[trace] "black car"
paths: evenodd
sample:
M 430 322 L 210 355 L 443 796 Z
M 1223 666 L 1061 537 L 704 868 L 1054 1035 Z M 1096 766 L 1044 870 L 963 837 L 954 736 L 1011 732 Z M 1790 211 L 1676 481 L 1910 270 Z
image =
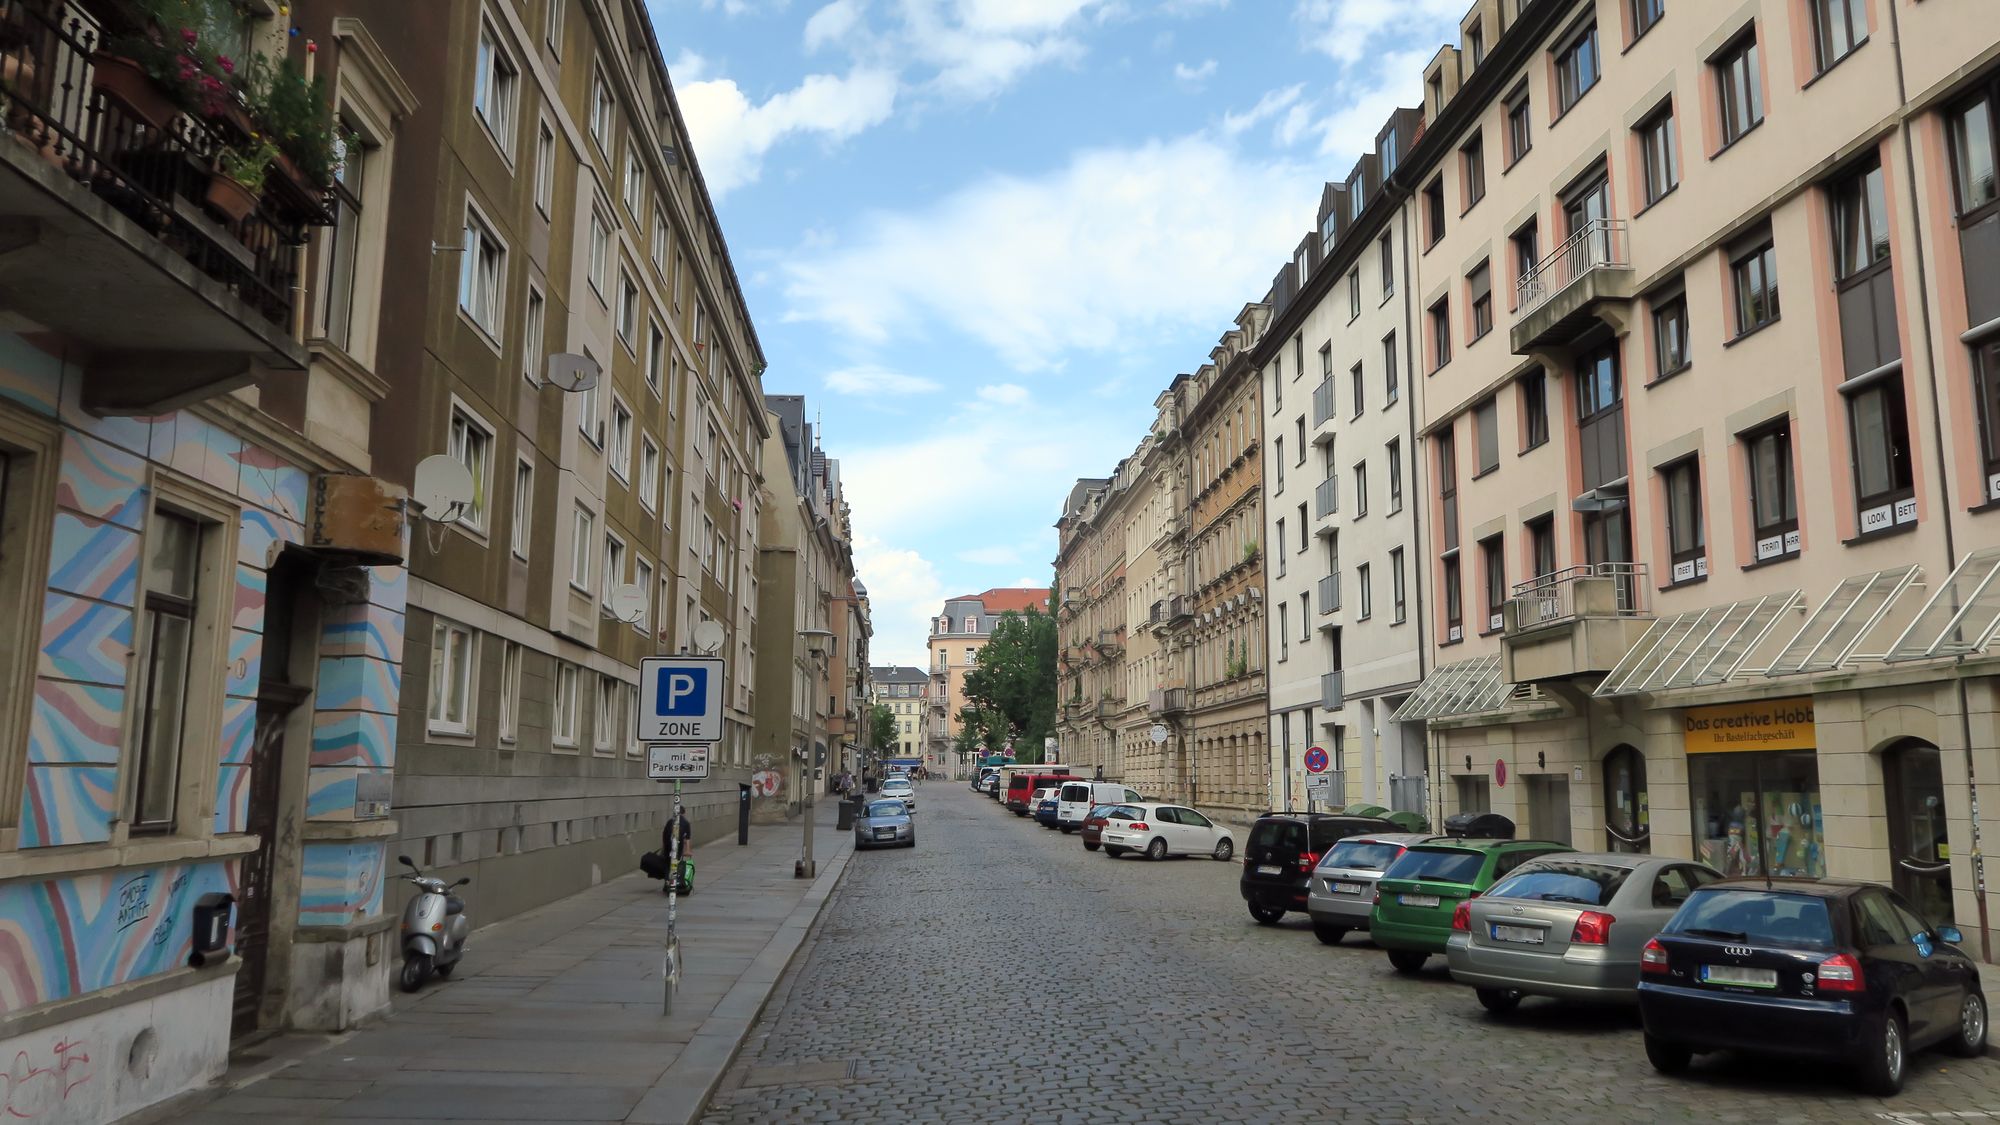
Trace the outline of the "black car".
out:
M 1864 1090 L 1883 1097 L 1901 1090 L 1910 1052 L 1939 1043 L 1963 1057 L 1984 1053 L 1987 1012 L 1975 963 L 1959 949 L 1960 931 L 1924 921 L 1906 900 L 1879 885 L 1828 879 L 1740 878 L 1718 881 L 1696 889 L 1642 954 L 1639 998 L 1649 1061 L 1663 1074 L 1683 1070 L 1693 1053 L 1726 1049 L 1828 1060 L 1851 1065 Z
M 1261 924 L 1274 924 L 1288 911 L 1307 911 L 1310 874 L 1323 856 L 1340 840 L 1360 834 L 1402 831 L 1395 822 L 1375 817 L 1293 812 L 1271 813 L 1259 817 L 1249 833 L 1239 887 L 1252 917 Z

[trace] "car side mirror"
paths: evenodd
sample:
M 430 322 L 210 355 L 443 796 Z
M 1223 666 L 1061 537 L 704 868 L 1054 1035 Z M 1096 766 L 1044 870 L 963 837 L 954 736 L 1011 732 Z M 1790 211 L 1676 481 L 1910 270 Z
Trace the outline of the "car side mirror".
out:
M 1943 942 L 1956 945 L 1964 941 L 1962 932 L 1954 926 L 1943 926 L 1938 928 L 1936 932 L 1939 939 Z

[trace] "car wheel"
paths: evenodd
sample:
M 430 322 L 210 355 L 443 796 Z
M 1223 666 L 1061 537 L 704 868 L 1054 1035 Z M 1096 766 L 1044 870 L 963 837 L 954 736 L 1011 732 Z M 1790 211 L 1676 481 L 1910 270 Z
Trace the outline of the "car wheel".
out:
M 1252 901 L 1248 906 L 1248 911 L 1255 921 L 1262 925 L 1274 925 L 1281 919 L 1285 911 L 1279 908 L 1265 906 Z
M 1962 998 L 1959 1013 L 1959 1031 L 1948 1043 L 1952 1052 L 1962 1057 L 1978 1057 L 1985 1052 L 1987 1025 L 1987 1010 L 1981 993 L 1969 989 Z
M 1398 973 L 1409 975 L 1419 972 L 1427 960 L 1429 955 L 1423 951 L 1401 950 L 1390 950 L 1387 955 L 1393 967 Z
M 1314 924 L 1314 934 L 1321 943 L 1327 945 L 1338 945 L 1342 940 L 1348 931 L 1346 927 Z
M 1676 1074 L 1685 1070 L 1691 1061 L 1692 1053 L 1688 1047 L 1659 1039 L 1647 1033 L 1644 1037 L 1645 1050 L 1649 1061 L 1656 1071 L 1663 1074 Z
M 1214 860 L 1222 862 L 1229 862 L 1233 855 L 1233 841 L 1225 837 L 1216 844 L 1213 854 Z
M 1103 848 L 1103 854 L 1108 858 L 1115 859 L 1123 855 L 1126 849 L 1122 847 L 1117 847 L 1106 844 Z
M 912 848 L 916 847 L 915 846 L 915 842 L 913 834 L 907 842 L 905 846 Z
M 1069 834 L 1075 830 L 1074 825 L 1062 825 L 1058 827 L 1062 833 L 1066 835 Z
M 1083 841 L 1084 848 L 1088 851 L 1098 851 L 1102 845 L 1099 842 Z
M 1519 1004 L 1523 995 L 1516 990 L 1506 989 L 1478 988 L 1476 994 L 1479 1001 L 1486 1010 L 1497 1015 L 1504 1015 L 1514 1010 Z
M 1902 1090 L 1906 1068 L 1907 1045 L 1904 1021 L 1898 1012 L 1891 1010 L 1881 1020 L 1874 1033 L 1864 1041 L 1858 1069 L 1859 1085 L 1866 1092 L 1879 1097 L 1893 1096 Z
M 1148 845 L 1145 852 L 1147 859 L 1155 861 L 1166 859 L 1168 852 L 1167 845 L 1163 838 L 1155 838 Z

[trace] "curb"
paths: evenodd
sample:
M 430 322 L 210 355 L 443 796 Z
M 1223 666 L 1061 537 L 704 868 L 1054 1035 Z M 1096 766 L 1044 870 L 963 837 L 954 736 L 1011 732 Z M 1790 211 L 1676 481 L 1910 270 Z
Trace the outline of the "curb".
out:
M 776 987 L 798 955 L 854 854 L 851 846 L 829 862 L 796 908 L 791 912 L 748 969 L 729 990 L 665 1072 L 624 1120 L 635 1125 L 691 1125 L 703 1115 L 744 1044 L 748 1041 Z

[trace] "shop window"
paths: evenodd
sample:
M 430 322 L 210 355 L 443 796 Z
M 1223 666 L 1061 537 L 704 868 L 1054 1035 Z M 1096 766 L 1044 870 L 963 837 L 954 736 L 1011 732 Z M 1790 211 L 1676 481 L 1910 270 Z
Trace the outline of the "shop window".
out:
M 1791 876 L 1822 877 L 1826 875 L 1823 814 L 1815 753 L 1808 751 L 1689 753 L 1688 766 L 1696 858 L 1728 876 Z

